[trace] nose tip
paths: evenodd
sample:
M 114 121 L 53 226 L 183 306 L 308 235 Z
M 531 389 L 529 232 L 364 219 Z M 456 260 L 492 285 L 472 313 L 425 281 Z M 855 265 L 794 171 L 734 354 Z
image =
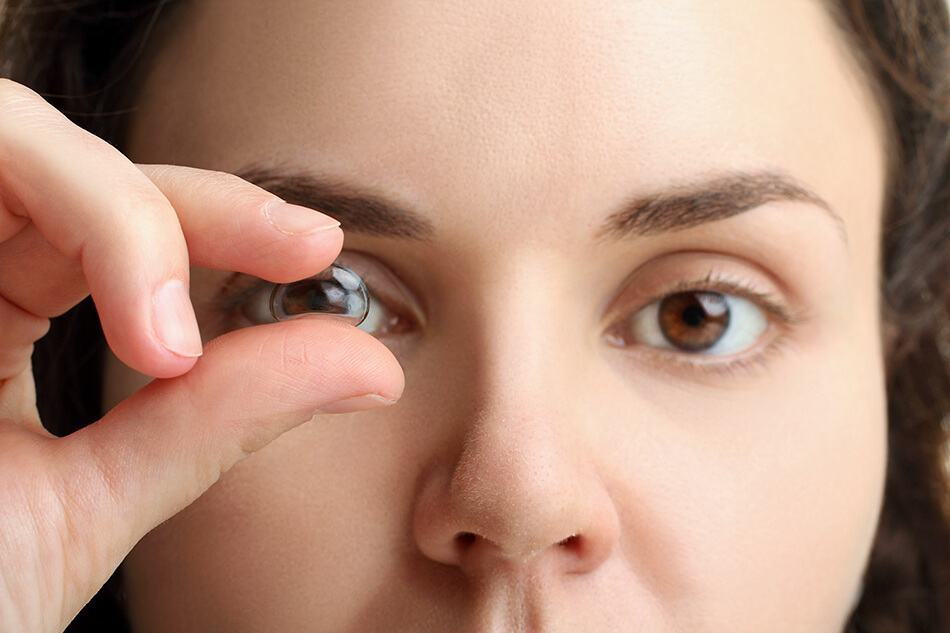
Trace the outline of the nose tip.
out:
M 610 555 L 619 538 L 619 521 L 616 510 L 605 487 L 595 477 L 569 458 L 551 435 L 528 432 L 522 424 L 515 433 L 505 424 L 495 429 L 484 429 L 468 439 L 460 457 L 427 477 L 417 500 L 413 526 L 416 543 L 424 555 L 440 563 L 456 566 L 470 576 L 543 567 L 556 573 L 586 573 L 599 567 Z

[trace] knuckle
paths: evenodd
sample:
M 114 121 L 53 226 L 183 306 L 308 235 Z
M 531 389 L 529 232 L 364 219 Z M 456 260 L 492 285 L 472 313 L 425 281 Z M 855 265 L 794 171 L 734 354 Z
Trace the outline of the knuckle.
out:
M 38 95 L 34 91 L 23 85 L 7 78 L 0 78 L 0 103 L 4 103 L 21 99 L 29 99 L 31 100 L 38 99 Z
M 105 230 L 123 234 L 125 245 L 133 245 L 137 248 L 154 244 L 165 244 L 169 237 L 179 232 L 177 214 L 169 200 L 147 178 L 138 178 L 133 174 L 115 174 L 115 186 L 110 189 L 118 194 L 114 195 L 107 208 L 102 211 Z M 107 242 L 101 245 L 108 250 L 115 250 L 115 245 Z
M 4 349 L 0 350 L 0 380 L 5 380 L 23 374 L 29 370 L 31 366 L 31 358 L 34 345 L 30 344 L 12 348 Z
M 208 187 L 217 189 L 224 193 L 236 192 L 241 193 L 256 192 L 265 193 L 263 190 L 232 173 L 221 171 L 190 168 L 203 184 Z M 274 197 L 269 194 L 265 194 L 270 197 Z
M 124 188 L 127 195 L 123 197 L 121 213 L 131 218 L 145 214 L 160 216 L 166 215 L 174 212 L 171 203 L 153 183 L 147 179 L 139 178 L 133 175 L 127 179 Z
M 50 324 L 48 319 L 36 315 L 22 308 L 11 301 L 6 297 L 0 294 L 0 323 L 3 327 L 0 331 L 0 345 L 7 345 L 17 343 L 26 343 L 31 344 L 43 337 L 47 333 Z
M 28 87 L 8 79 L 0 79 L 0 141 L 9 148 L 21 151 L 36 151 L 46 142 L 56 142 L 59 147 L 95 163 L 98 158 L 118 154 L 117 150 L 103 140 L 79 127 L 37 93 Z M 6 153 L 9 167 L 18 152 Z M 0 153 L 0 158 L 4 157 L 4 153 Z
M 245 201 L 249 196 L 260 198 L 262 202 L 273 200 L 277 197 L 236 175 L 226 172 L 189 167 L 166 165 L 143 165 L 139 168 L 161 188 L 175 189 L 189 197 L 198 197 L 215 201 L 226 201 L 238 195 Z
M 232 174 L 224 172 L 194 169 L 191 182 L 194 194 L 215 202 L 225 202 L 236 195 L 247 195 L 250 185 Z
M 212 187 L 216 187 L 224 191 L 229 191 L 235 189 L 247 190 L 248 189 L 258 189 L 254 186 L 235 175 L 227 172 L 210 170 L 197 170 L 204 179 L 207 185 Z
M 50 105 L 37 93 L 25 86 L 8 79 L 0 79 L 0 131 L 8 125 L 44 127 L 48 126 L 61 127 L 68 121 L 56 110 Z

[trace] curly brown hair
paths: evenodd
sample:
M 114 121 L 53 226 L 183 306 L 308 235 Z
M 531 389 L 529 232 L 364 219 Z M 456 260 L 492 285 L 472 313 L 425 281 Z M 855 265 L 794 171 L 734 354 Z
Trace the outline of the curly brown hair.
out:
M 889 186 L 884 208 L 881 319 L 887 334 L 888 460 L 884 506 L 864 581 L 865 590 L 845 629 L 849 633 L 950 633 L 950 487 L 947 470 L 947 450 L 950 427 L 950 235 L 950 27 L 945 0 L 824 0 L 865 74 L 891 132 Z M 185 0 L 7 0 L 0 3 L 0 74 L 32 87 L 81 126 L 122 148 L 128 111 L 133 107 L 157 27 L 165 25 Z M 93 307 L 88 300 L 52 325 L 51 333 L 38 344 L 34 358 L 40 412 L 48 428 L 61 436 L 98 418 L 103 339 Z M 126 631 L 120 579 L 116 575 L 67 630 Z

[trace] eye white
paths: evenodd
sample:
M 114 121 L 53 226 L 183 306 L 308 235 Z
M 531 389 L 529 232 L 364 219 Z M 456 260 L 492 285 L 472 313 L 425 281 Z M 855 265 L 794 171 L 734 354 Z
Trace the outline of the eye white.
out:
M 739 353 L 753 346 L 769 326 L 768 319 L 763 310 L 745 298 L 722 294 L 729 313 L 729 324 L 718 340 L 707 349 L 692 353 L 701 355 L 722 356 Z M 685 351 L 669 340 L 663 332 L 660 323 L 660 300 L 648 305 L 632 316 L 630 323 L 630 331 L 636 341 L 655 348 Z
M 265 284 L 252 295 L 245 300 L 241 308 L 244 314 L 249 320 L 255 324 L 275 323 L 277 321 L 270 309 L 270 298 L 273 291 L 273 284 Z
M 389 312 L 381 301 L 370 292 L 369 308 L 366 316 L 362 323 L 356 327 L 371 334 L 377 334 L 385 328 L 391 317 Z

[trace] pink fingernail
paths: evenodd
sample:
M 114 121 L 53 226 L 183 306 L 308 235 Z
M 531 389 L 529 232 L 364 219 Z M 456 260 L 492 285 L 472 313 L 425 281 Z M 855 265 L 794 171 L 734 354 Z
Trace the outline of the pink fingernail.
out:
M 329 404 L 316 411 L 316 413 L 327 413 L 334 414 L 354 412 L 359 411 L 393 405 L 396 401 L 374 394 L 368 394 L 349 398 Z
M 201 341 L 196 319 L 185 284 L 178 280 L 169 280 L 155 294 L 153 299 L 152 322 L 153 331 L 158 341 L 169 351 L 181 357 L 193 358 L 202 355 Z
M 305 236 L 313 233 L 338 227 L 340 223 L 332 218 L 312 209 L 283 202 L 276 201 L 267 204 L 265 208 L 265 214 L 269 223 L 283 233 L 294 236 Z

